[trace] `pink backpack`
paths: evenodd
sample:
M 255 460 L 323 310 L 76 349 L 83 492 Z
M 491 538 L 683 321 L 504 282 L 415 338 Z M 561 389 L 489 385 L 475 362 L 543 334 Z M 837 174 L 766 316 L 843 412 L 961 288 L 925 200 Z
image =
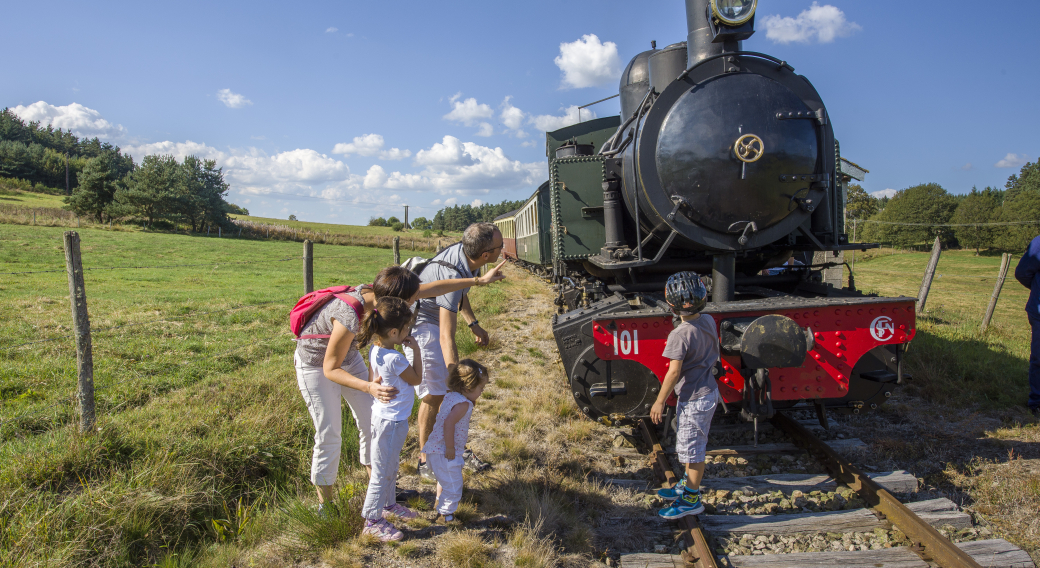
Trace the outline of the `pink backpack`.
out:
M 329 338 L 331 335 L 318 335 L 314 334 L 300 335 L 312 316 L 334 298 L 338 298 L 348 304 L 354 309 L 359 321 L 364 317 L 364 309 L 361 303 L 355 298 L 346 294 L 356 290 L 350 286 L 336 286 L 305 294 L 290 311 L 290 328 L 296 339 L 314 339 Z

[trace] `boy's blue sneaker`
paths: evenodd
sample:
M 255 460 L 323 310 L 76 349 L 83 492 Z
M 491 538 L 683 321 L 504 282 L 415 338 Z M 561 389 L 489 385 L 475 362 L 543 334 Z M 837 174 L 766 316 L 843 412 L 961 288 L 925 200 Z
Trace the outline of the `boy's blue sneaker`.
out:
M 686 491 L 683 495 L 676 500 L 671 506 L 664 508 L 659 511 L 659 516 L 668 520 L 678 519 L 690 515 L 697 515 L 703 512 L 705 509 L 701 501 L 699 492 L 694 492 Z
M 686 490 L 686 478 L 684 477 L 671 488 L 663 488 L 657 491 L 657 495 L 662 498 L 670 500 L 679 499 Z

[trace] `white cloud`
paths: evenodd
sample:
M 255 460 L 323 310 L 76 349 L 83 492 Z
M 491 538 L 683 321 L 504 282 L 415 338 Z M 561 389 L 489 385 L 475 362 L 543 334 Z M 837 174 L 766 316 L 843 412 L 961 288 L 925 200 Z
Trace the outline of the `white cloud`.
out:
M 406 149 L 392 148 L 388 150 L 383 150 L 385 143 L 384 138 L 378 134 L 367 134 L 359 137 L 354 137 L 352 143 L 337 143 L 333 148 L 332 153 L 345 155 L 356 154 L 362 156 L 374 156 L 378 154 L 381 160 L 399 160 L 407 158 L 411 156 L 411 151 Z
M 527 114 L 510 103 L 511 96 L 506 96 L 500 107 L 499 121 L 506 127 L 506 132 L 518 138 L 523 138 L 527 136 L 527 132 L 522 129 Z
M 332 154 L 344 154 L 342 155 L 357 154 L 363 156 L 373 156 L 380 152 L 385 143 L 383 137 L 378 134 L 366 134 L 359 137 L 354 137 L 352 143 L 337 143 L 332 150 Z
M 461 93 L 457 93 L 450 100 L 454 110 L 443 116 L 444 119 L 461 123 L 467 126 L 476 126 L 484 120 L 491 118 L 494 113 L 490 106 L 486 104 L 478 103 L 476 99 L 472 97 L 464 100 L 459 100 L 461 97 Z
M 221 89 L 217 94 L 217 98 L 229 108 L 241 108 L 245 106 L 252 105 L 253 103 L 243 95 L 233 92 L 229 89 Z
M 468 195 L 489 193 L 493 189 L 513 189 L 532 185 L 541 181 L 546 177 L 545 166 L 542 162 L 525 163 L 508 158 L 501 148 L 491 148 L 468 142 L 464 142 L 452 136 L 444 136 L 441 141 L 417 153 L 414 164 L 424 168 L 419 174 L 396 172 L 386 174 L 381 167 L 376 171 L 374 166 L 366 176 L 364 185 L 368 190 L 377 187 L 393 189 L 432 190 L 442 194 Z
M 137 163 L 141 162 L 145 156 L 152 154 L 171 155 L 181 161 L 187 156 L 192 155 L 204 159 L 212 159 L 220 162 L 227 158 L 227 154 L 203 143 L 199 143 L 188 140 L 184 142 L 177 142 L 167 141 L 145 144 L 124 146 L 121 150 L 125 154 L 131 155 Z
M 330 27 L 325 30 L 325 33 L 334 33 L 339 31 L 338 28 L 334 27 Z
M 521 129 L 525 113 L 518 108 L 512 105 L 510 101 L 511 96 L 506 96 L 501 106 L 500 121 L 509 129 Z
M 436 143 L 427 150 L 420 150 L 416 155 L 415 163 L 418 165 L 435 166 L 446 166 L 471 165 L 475 162 L 467 155 L 463 144 L 459 139 L 452 136 L 444 136 L 441 143 Z
M 366 173 L 363 183 L 365 188 L 380 188 L 386 185 L 388 180 L 388 176 L 383 168 L 378 165 L 372 165 Z
M 444 201 L 444 206 L 448 207 L 452 207 L 458 203 L 458 199 L 456 198 L 451 198 Z
M 406 149 L 402 150 L 398 148 L 392 148 L 388 150 L 381 151 L 379 156 L 381 160 L 396 161 L 405 159 L 411 156 L 412 152 Z
M 578 88 L 602 86 L 617 80 L 621 75 L 620 61 L 616 44 L 612 42 L 602 43 L 596 34 L 586 34 L 580 39 L 573 42 L 560 44 L 560 54 L 553 61 L 563 72 L 562 87 L 567 88 Z
M 579 123 L 579 110 L 577 105 L 572 105 L 565 110 L 563 115 L 559 116 L 551 115 L 541 115 L 532 117 L 531 121 L 537 129 L 545 132 L 552 131 L 575 124 Z M 588 109 L 580 109 L 581 121 L 585 121 L 596 118 L 596 113 Z
M 996 163 L 994 167 L 1001 168 L 1019 168 L 1028 162 L 1025 155 L 1020 155 L 1013 153 L 1008 153 L 1004 158 Z
M 530 147 L 532 148 L 537 146 L 538 144 L 539 143 L 534 140 L 529 140 L 521 143 L 522 148 L 523 147 Z
M 959 169 L 963 171 L 968 171 L 973 169 L 973 167 L 974 167 L 972 163 L 968 162 Z
M 349 167 L 342 162 L 310 149 L 295 149 L 270 156 L 254 148 L 247 152 L 230 155 L 219 163 L 224 166 L 228 177 L 232 180 L 251 187 L 261 188 L 281 184 L 298 187 L 331 182 L 348 181 L 350 177 Z
M 480 199 L 475 199 L 469 204 L 473 207 L 478 207 L 484 204 L 484 203 L 485 202 Z
M 486 122 L 480 123 L 478 131 L 476 132 L 476 136 L 488 137 L 493 135 L 494 131 L 492 125 Z
M 96 137 L 108 139 L 119 139 L 127 135 L 127 130 L 122 126 L 113 124 L 103 118 L 99 111 L 91 109 L 75 102 L 65 106 L 54 106 L 43 101 L 39 101 L 27 106 L 20 106 L 11 107 L 10 111 L 26 122 L 37 121 L 43 126 L 50 125 L 57 129 L 71 130 L 76 136 L 90 138 Z
M 895 196 L 898 191 L 894 189 L 889 188 L 887 189 L 869 193 L 870 195 L 876 198 L 885 198 L 883 197 L 891 198 Z
M 776 43 L 786 44 L 794 42 L 809 43 L 815 39 L 820 43 L 829 43 L 838 37 L 846 37 L 862 29 L 860 25 L 848 21 L 844 13 L 839 9 L 831 5 L 820 6 L 815 0 L 809 9 L 803 11 L 796 17 L 782 17 L 778 15 L 770 15 L 763 18 L 762 24 L 766 31 L 766 37 Z

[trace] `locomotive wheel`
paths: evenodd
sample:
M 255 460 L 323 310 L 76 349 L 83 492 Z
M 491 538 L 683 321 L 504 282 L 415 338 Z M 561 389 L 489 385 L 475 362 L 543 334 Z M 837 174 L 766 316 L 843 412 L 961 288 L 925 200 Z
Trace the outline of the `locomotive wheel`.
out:
M 648 415 L 659 391 L 660 383 L 656 376 L 647 368 L 638 362 L 627 360 L 604 361 L 597 357 L 593 346 L 589 346 L 579 356 L 569 373 L 571 390 L 580 410 L 588 417 L 595 419 L 605 416 L 619 414 L 634 418 Z M 608 370 L 610 378 L 610 389 L 607 384 Z

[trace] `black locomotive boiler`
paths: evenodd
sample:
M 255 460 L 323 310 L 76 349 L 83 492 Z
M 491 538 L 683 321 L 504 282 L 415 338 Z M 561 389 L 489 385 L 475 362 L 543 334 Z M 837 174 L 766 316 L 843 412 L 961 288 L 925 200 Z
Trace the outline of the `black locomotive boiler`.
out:
M 826 107 L 816 89 L 788 63 L 767 54 L 742 50 L 742 42 L 753 34 L 757 0 L 686 0 L 688 35 L 686 41 L 636 54 L 623 73 L 619 89 L 621 115 L 584 122 L 546 134 L 550 178 L 521 208 L 496 220 L 507 240 L 507 257 L 551 274 L 558 293 L 554 332 L 572 393 L 585 416 L 616 421 L 648 415 L 668 365 L 661 352 L 674 320 L 661 295 L 667 275 L 689 269 L 704 275 L 712 297 L 705 311 L 718 325 L 722 356 L 715 372 L 726 411 L 740 410 L 748 418 L 771 416 L 775 409 L 810 403 L 824 419 L 826 411 L 858 412 L 880 405 L 903 380 L 901 353 L 915 333 L 914 298 L 866 296 L 842 284 L 843 251 L 877 246 L 848 243 L 844 227 L 845 190 L 839 148 Z

